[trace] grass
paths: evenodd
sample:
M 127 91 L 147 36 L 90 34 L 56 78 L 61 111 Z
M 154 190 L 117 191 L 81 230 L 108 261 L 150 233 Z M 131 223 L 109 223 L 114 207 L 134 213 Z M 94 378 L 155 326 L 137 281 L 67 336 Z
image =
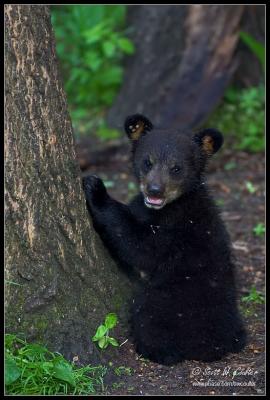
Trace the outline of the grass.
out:
M 247 317 L 252 315 L 257 316 L 256 311 L 258 305 L 261 305 L 265 303 L 265 299 L 264 295 L 260 292 L 253 286 L 250 290 L 249 294 L 245 296 L 242 296 L 241 300 L 241 304 L 242 303 L 240 307 L 243 314 Z
M 261 292 L 257 291 L 257 289 L 253 286 L 250 291 L 250 292 L 247 296 L 243 296 L 241 300 L 246 303 L 264 304 L 265 300 L 263 295 Z
M 5 386 L 6 394 L 11 395 L 46 395 L 69 394 L 73 395 L 90 394 L 94 394 L 99 391 L 104 390 L 103 378 L 107 370 L 105 366 L 94 366 L 88 365 L 84 367 L 79 367 L 65 359 L 61 354 L 50 352 L 45 346 L 38 344 L 30 344 L 23 340 L 12 334 L 5 334 Z

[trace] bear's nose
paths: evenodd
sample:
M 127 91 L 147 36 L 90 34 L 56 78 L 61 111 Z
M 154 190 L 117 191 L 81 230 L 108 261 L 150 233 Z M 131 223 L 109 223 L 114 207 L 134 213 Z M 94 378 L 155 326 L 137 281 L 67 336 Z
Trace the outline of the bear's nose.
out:
M 152 184 L 147 185 L 147 191 L 150 196 L 159 197 L 161 197 L 162 196 L 164 192 L 164 188 L 159 184 L 154 183 Z

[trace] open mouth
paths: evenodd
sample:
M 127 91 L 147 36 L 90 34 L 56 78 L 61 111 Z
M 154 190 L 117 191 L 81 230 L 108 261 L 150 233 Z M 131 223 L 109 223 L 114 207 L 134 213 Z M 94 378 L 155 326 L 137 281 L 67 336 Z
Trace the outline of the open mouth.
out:
M 159 209 L 163 207 L 165 203 L 165 199 L 155 197 L 145 196 L 144 201 L 146 206 L 150 208 Z

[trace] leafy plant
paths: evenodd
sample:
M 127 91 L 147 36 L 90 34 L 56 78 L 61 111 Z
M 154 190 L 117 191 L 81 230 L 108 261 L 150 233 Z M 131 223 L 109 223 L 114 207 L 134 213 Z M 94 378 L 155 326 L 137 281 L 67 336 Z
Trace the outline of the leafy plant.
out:
M 247 181 L 245 183 L 246 189 L 247 189 L 249 193 L 254 194 L 257 190 L 257 188 L 251 183 L 253 182 Z
M 114 346 L 119 346 L 118 342 L 113 338 L 109 337 L 109 333 L 110 329 L 114 328 L 117 323 L 118 320 L 116 314 L 112 313 L 108 313 L 105 319 L 105 320 L 104 324 L 103 324 L 98 327 L 96 332 L 92 339 L 93 342 L 97 342 L 99 347 L 102 349 L 106 349 L 108 346 L 110 344 Z
M 101 120 L 98 122 L 98 126 L 96 130 L 96 135 L 103 141 L 114 139 L 118 138 L 120 135 L 120 131 L 116 129 L 108 128 L 103 120 Z
M 252 152 L 256 152 L 264 150 L 265 138 L 264 134 L 265 130 L 265 93 L 264 88 L 261 84 L 261 86 L 242 89 L 237 89 L 232 87 L 228 88 L 225 93 L 223 101 L 210 117 L 206 125 L 216 127 L 227 135 L 229 135 L 233 142 L 233 148 L 241 150 L 246 150 Z
M 242 297 L 242 302 L 247 303 L 264 304 L 265 300 L 263 295 L 262 293 L 257 291 L 257 289 L 253 286 L 250 291 L 249 295 L 245 296 Z
M 79 394 L 95 394 L 98 388 L 103 390 L 103 377 L 106 372 L 106 368 L 102 366 L 88 366 L 80 368 L 66 360 L 61 354 L 51 352 L 45 347 L 39 344 L 29 344 L 25 341 L 12 334 L 5 334 L 5 381 L 6 393 L 14 395 L 36 395 Z
M 120 366 L 114 369 L 115 374 L 118 376 L 127 375 L 129 376 L 134 372 L 132 368 L 128 367 Z
M 265 225 L 262 223 L 258 223 L 253 229 L 253 233 L 257 236 L 263 236 L 265 232 Z
M 265 46 L 261 43 L 257 41 L 254 37 L 246 32 L 242 31 L 240 31 L 239 35 L 242 40 L 249 48 L 259 60 L 263 70 L 265 70 Z
M 125 384 L 124 382 L 114 382 L 112 385 L 112 389 L 115 390 L 116 390 L 123 387 Z
M 246 296 L 242 296 L 241 301 L 240 308 L 243 314 L 243 315 L 247 317 L 252 315 L 256 317 L 258 316 L 257 311 L 258 306 L 265 303 L 265 299 L 263 294 L 260 292 L 253 286 L 250 290 L 249 294 Z
M 124 55 L 131 55 L 135 51 L 133 43 L 126 36 L 125 22 L 126 6 L 122 5 L 57 5 L 52 7 L 52 21 L 56 38 L 56 47 L 62 73 L 70 111 L 75 131 L 80 135 L 93 130 L 104 140 L 116 137 L 120 133 L 115 130 L 111 130 L 104 124 L 104 114 L 106 110 L 112 103 L 120 87 L 123 77 L 122 59 Z

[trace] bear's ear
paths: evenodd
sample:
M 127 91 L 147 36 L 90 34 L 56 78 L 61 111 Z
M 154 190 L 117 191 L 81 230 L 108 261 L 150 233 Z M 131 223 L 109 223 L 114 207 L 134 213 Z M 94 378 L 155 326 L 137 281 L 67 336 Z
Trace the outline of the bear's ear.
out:
M 195 133 L 195 134 L 193 138 L 194 140 L 201 148 L 206 154 L 210 156 L 215 153 L 219 150 L 223 143 L 223 136 L 218 130 L 211 128 L 207 128 Z
M 147 133 L 146 132 L 151 130 L 153 127 L 152 123 L 145 116 L 138 114 L 134 114 L 136 115 L 129 116 L 126 118 L 124 126 L 127 134 L 130 139 L 135 141 L 139 139 L 143 133 Z

